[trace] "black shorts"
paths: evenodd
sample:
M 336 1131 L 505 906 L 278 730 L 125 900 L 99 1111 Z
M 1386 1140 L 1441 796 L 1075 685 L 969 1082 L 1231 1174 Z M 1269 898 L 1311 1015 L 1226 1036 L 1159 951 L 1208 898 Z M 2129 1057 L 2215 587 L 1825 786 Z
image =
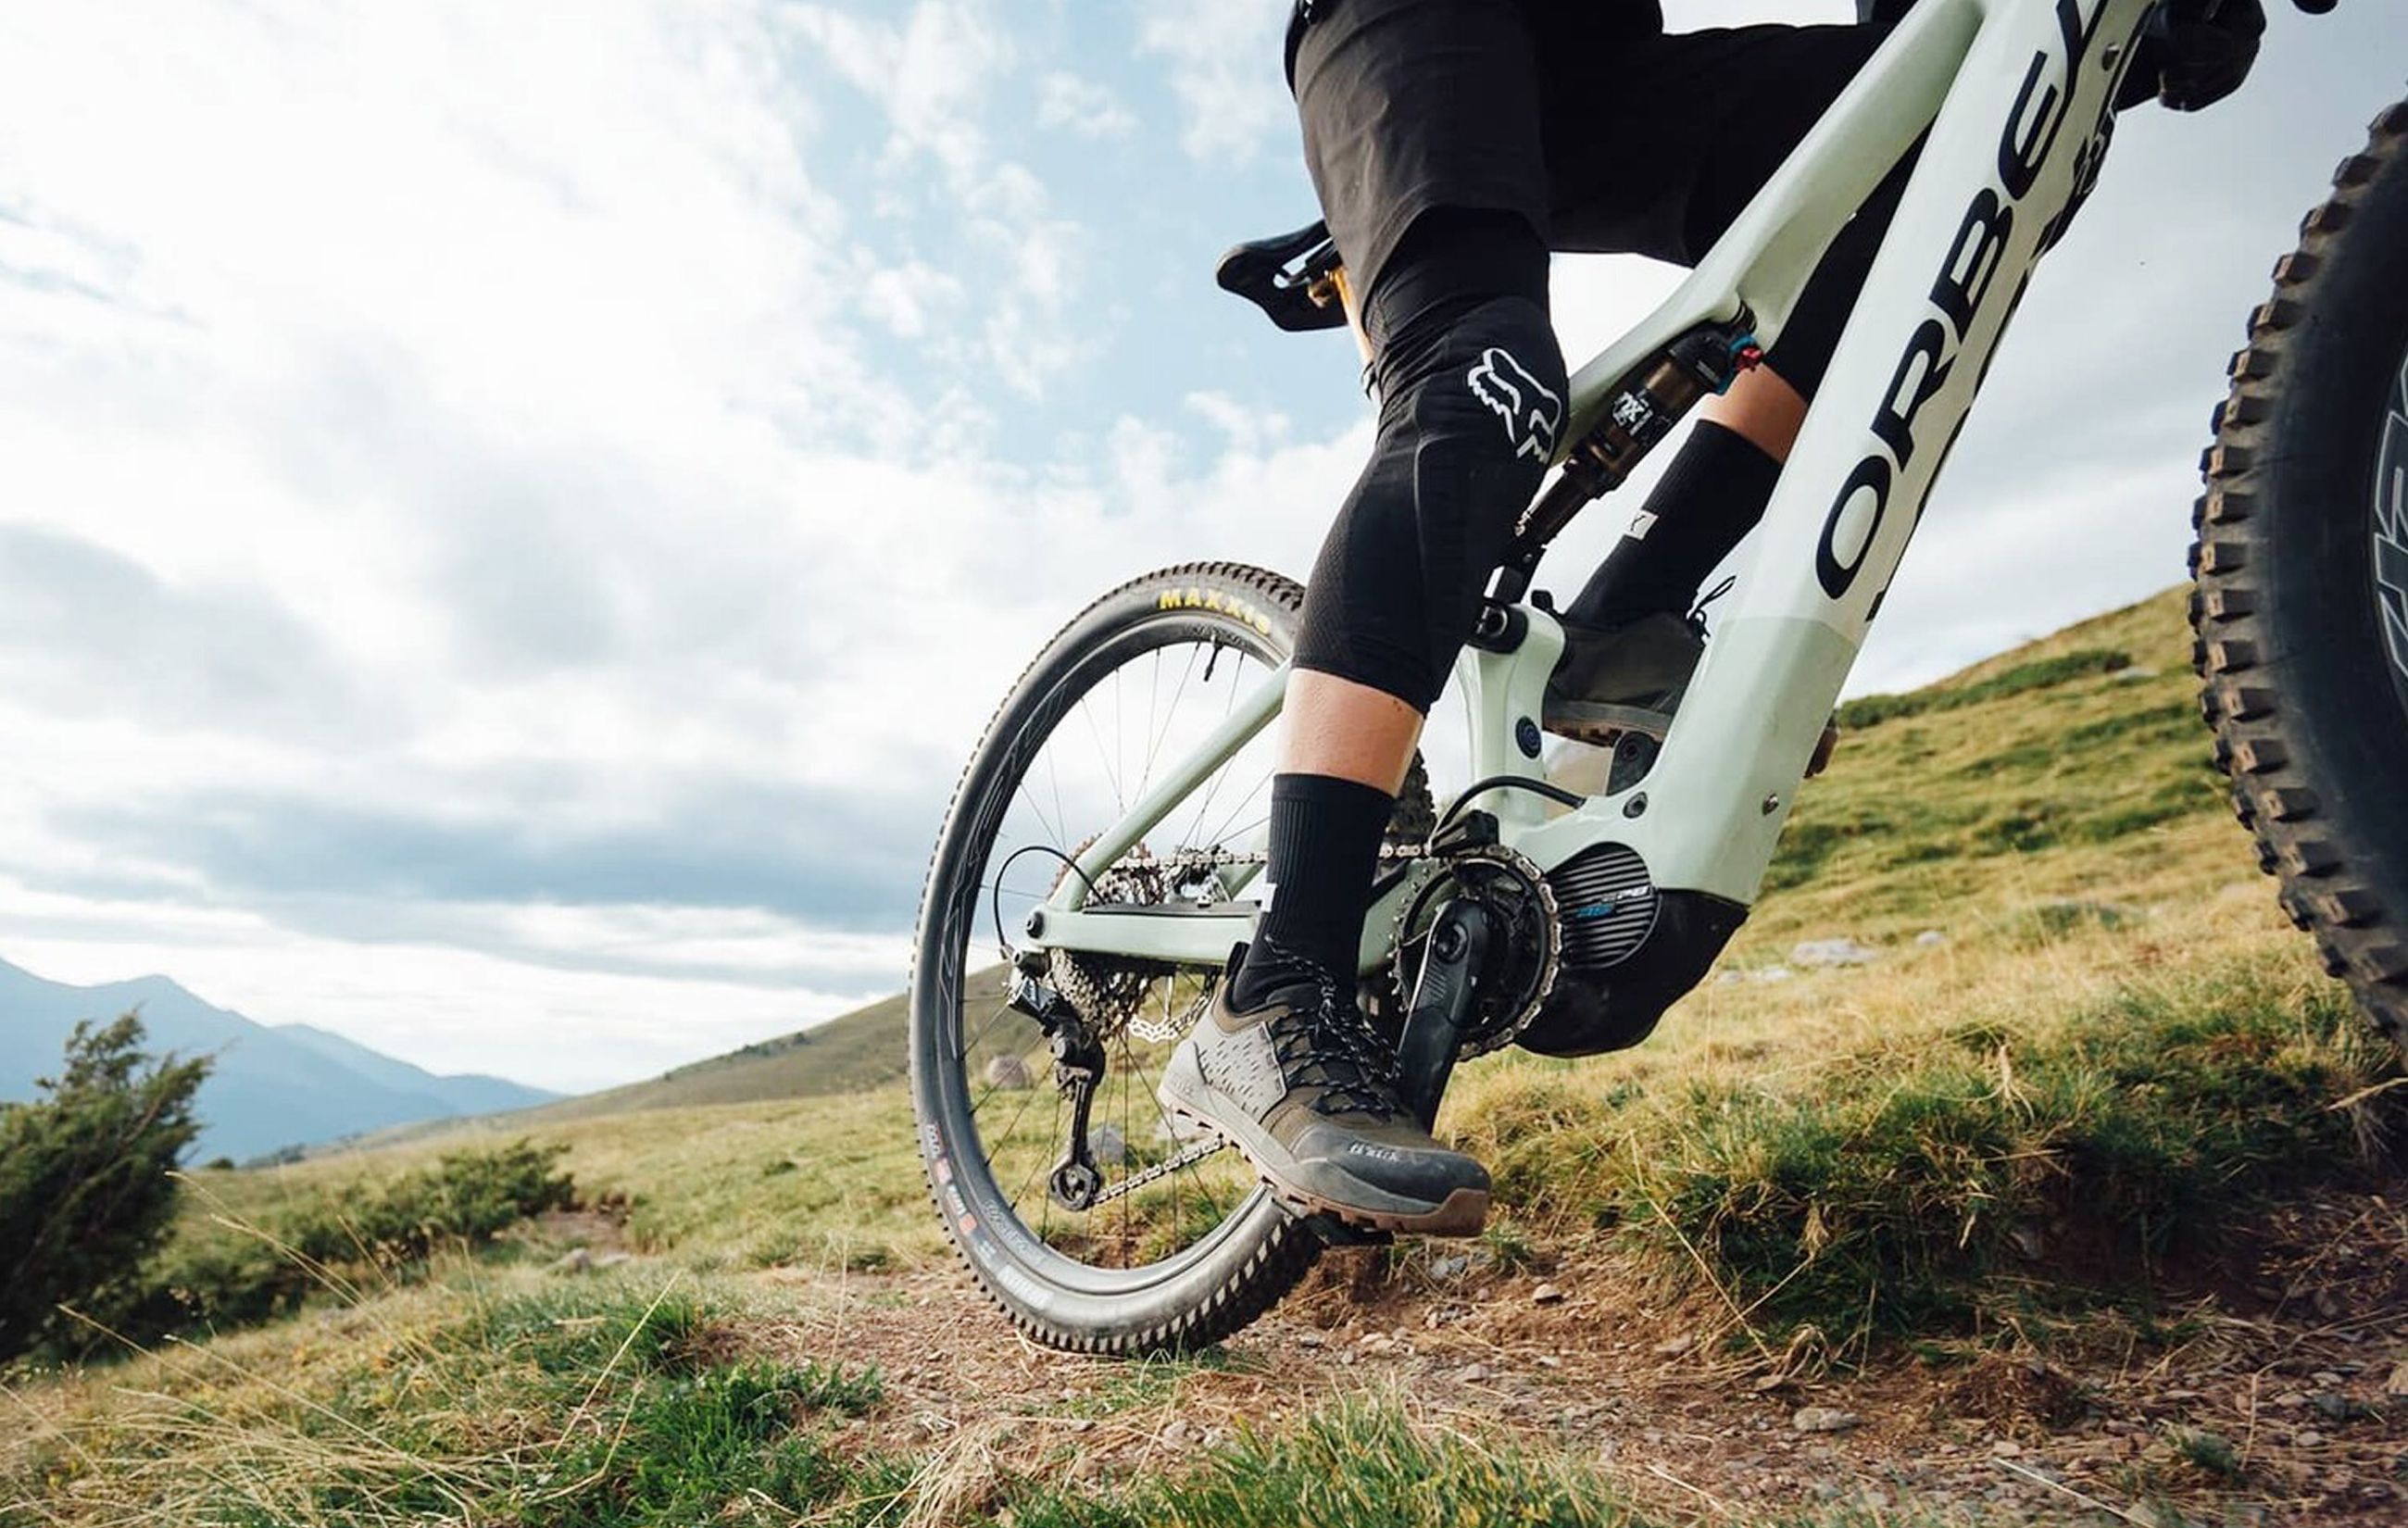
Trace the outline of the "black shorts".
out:
M 1868 25 L 1761 26 L 1666 35 L 1655 0 L 1316 0 L 1290 52 L 1308 164 L 1334 238 L 1360 290 L 1368 293 L 1412 221 L 1434 207 L 1520 212 L 1555 251 L 1629 252 L 1694 266 L 1770 178 L 1876 49 L 1884 31 Z

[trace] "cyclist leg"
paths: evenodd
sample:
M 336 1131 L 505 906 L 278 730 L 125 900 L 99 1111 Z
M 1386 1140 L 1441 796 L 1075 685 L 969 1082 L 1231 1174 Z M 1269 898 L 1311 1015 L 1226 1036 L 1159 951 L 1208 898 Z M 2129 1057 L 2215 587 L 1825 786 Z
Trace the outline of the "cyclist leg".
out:
M 1351 0 L 1325 9 L 1301 38 L 1294 71 L 1309 164 L 1340 251 L 1361 287 L 1381 410 L 1374 454 L 1333 524 L 1309 582 L 1281 775 L 1274 778 L 1268 880 L 1275 889 L 1254 946 L 1234 984 L 1241 1007 L 1307 965 L 1351 984 L 1363 915 L 1392 796 L 1518 511 L 1535 489 L 1561 421 L 1566 382 L 1546 309 L 1546 177 L 1537 105 L 1535 52 L 1518 0 Z
M 1695 605 L 1704 578 L 1760 520 L 1901 193 L 1912 157 L 1881 185 L 1828 251 L 1766 364 L 1701 409 L 1699 422 L 1623 537 L 1564 611 L 1574 640 L 1558 685 L 1589 699 L 1668 703 L 1697 655 L 1696 638 L 1681 618 Z M 1634 204 L 1615 176 L 1614 160 L 1573 135 L 1581 92 L 1568 88 L 1550 100 L 1551 142 L 1575 145 L 1556 151 L 1557 249 L 1637 251 L 1687 265 L 1702 258 L 1870 56 L 1888 28 L 1882 26 L 1749 27 L 1667 36 L 1648 50 L 1640 98 L 1626 106 L 1641 150 L 1670 166 L 1651 200 Z

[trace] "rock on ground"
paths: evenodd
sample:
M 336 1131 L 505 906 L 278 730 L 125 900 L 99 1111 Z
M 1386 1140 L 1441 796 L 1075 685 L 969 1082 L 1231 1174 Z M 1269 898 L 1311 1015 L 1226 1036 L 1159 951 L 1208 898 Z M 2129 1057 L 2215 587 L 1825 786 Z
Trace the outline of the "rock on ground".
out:
M 1843 936 L 1835 938 L 1801 941 L 1790 952 L 1790 964 L 1810 969 L 1869 964 L 1880 958 L 1877 950 Z

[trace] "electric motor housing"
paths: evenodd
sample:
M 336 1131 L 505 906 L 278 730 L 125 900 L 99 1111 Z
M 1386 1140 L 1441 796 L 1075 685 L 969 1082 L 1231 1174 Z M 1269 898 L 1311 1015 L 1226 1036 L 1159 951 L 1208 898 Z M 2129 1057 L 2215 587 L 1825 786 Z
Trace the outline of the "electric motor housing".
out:
M 1538 1016 L 1514 1039 L 1522 1048 L 1549 1056 L 1581 1056 L 1626 1049 L 1644 1040 L 1669 1007 L 1698 983 L 1748 913 L 1744 906 L 1706 893 L 1658 890 L 1639 853 L 1627 846 L 1604 843 L 1584 850 L 1548 875 L 1562 926 L 1562 960 L 1552 990 Z

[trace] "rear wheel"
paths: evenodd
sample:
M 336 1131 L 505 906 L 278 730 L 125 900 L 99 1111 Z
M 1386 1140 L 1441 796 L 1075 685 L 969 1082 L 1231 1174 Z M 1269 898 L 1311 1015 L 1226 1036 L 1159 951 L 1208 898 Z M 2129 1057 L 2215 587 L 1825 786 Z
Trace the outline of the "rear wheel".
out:
M 1055 952 L 1044 979 L 1075 1007 L 1101 1062 L 1086 1137 L 1099 1178 L 1055 1181 L 1077 1119 L 1075 1092 L 1056 1085 L 1055 1057 L 1041 1027 L 1005 1000 L 1026 915 L 1055 890 L 1069 862 L 1293 653 L 1303 591 L 1277 574 L 1218 563 L 1173 568 L 1138 579 L 1100 598 L 1049 643 L 994 717 L 955 793 L 924 892 L 910 997 L 911 1088 L 928 1182 L 948 1232 L 982 1286 L 1025 1333 L 1054 1347 L 1126 1354 L 1194 1349 L 1225 1337 L 1274 1303 L 1311 1267 L 1325 1241 L 1316 1223 L 1276 1203 L 1236 1152 L 1185 1132 L 1154 1101 L 1162 1067 L 1206 999 L 1218 970 Z M 1088 902 L 1196 907 L 1244 891 L 1264 841 L 1274 754 L 1268 731 L 1241 750 L 1093 885 Z M 1428 831 L 1429 801 L 1418 767 L 1399 807 L 1397 835 Z
M 2346 979 L 2377 1026 L 2408 1048 L 2408 102 L 2378 118 L 2367 150 L 2341 165 L 2332 197 L 2304 221 L 2300 249 L 2277 264 L 2273 297 L 2253 316 L 2249 347 L 2234 358 L 2232 393 L 2220 409 L 2199 512 L 2192 608 L 2205 712 L 2240 819 L 2255 832 L 2263 866 L 2280 879 L 2282 905 L 2300 926 L 2315 934 L 2329 970 Z

